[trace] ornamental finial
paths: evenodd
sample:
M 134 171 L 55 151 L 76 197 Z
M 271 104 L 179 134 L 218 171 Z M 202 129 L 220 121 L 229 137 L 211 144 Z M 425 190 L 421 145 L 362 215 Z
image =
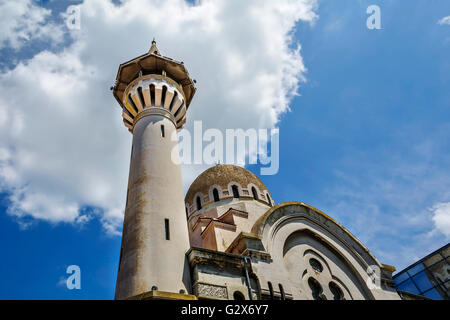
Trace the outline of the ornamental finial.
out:
M 157 47 L 156 48 L 156 43 L 155 38 L 153 38 L 151 48 L 149 49 L 149 53 L 160 55 L 160 53 Z

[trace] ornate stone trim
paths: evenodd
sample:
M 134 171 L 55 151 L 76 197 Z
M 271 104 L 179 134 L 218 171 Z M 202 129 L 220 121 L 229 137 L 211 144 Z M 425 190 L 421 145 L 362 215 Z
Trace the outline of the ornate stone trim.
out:
M 157 115 L 160 116 L 164 117 L 171 121 L 174 125 L 176 128 L 176 124 L 175 119 L 172 114 L 172 113 L 167 110 L 163 108 L 153 107 L 149 108 L 147 108 L 137 114 L 137 116 L 135 117 L 133 126 L 135 126 L 138 121 L 143 118 L 147 116 Z
M 218 299 L 228 299 L 228 295 L 227 288 L 226 286 L 222 286 L 204 283 L 197 283 L 196 286 L 196 295 L 199 297 L 208 297 Z

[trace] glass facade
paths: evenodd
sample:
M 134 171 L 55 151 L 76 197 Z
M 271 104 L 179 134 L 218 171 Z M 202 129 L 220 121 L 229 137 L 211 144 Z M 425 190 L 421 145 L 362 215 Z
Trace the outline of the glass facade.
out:
M 450 300 L 450 266 L 449 262 L 450 258 L 450 244 L 447 245 L 436 251 L 393 276 L 395 287 L 399 290 L 422 296 L 436 300 Z

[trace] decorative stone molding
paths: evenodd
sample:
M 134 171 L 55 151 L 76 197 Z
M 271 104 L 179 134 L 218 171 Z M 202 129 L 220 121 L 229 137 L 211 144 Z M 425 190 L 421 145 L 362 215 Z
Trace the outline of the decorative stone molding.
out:
M 196 295 L 199 297 L 208 297 L 218 299 L 228 299 L 228 295 L 227 288 L 224 286 L 202 283 L 197 283 L 196 286 Z
M 243 256 L 214 250 L 207 249 L 203 248 L 192 247 L 186 254 L 188 258 L 189 263 L 192 269 L 199 264 L 205 264 L 211 266 L 215 266 L 221 268 L 231 268 L 236 270 L 240 270 L 244 267 Z
M 149 108 L 142 111 L 138 113 L 134 120 L 133 125 L 134 126 L 141 119 L 147 116 L 157 115 L 160 116 L 167 118 L 169 120 L 176 126 L 175 118 L 173 116 L 170 112 L 162 108 L 152 107 L 154 108 Z

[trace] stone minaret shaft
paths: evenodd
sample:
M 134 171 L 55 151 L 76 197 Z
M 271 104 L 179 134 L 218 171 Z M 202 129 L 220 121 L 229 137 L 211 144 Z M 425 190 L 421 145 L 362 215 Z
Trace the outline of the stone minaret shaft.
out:
M 113 93 L 122 107 L 124 123 L 133 135 L 130 169 L 120 257 L 115 296 L 116 299 L 125 299 L 154 290 L 171 293 L 190 292 L 190 273 L 185 254 L 189 247 L 188 231 L 187 227 L 181 171 L 178 158 L 177 131 L 185 122 L 186 111 L 195 92 L 195 88 L 183 64 L 161 56 L 154 41 L 149 52 L 120 66 Z

